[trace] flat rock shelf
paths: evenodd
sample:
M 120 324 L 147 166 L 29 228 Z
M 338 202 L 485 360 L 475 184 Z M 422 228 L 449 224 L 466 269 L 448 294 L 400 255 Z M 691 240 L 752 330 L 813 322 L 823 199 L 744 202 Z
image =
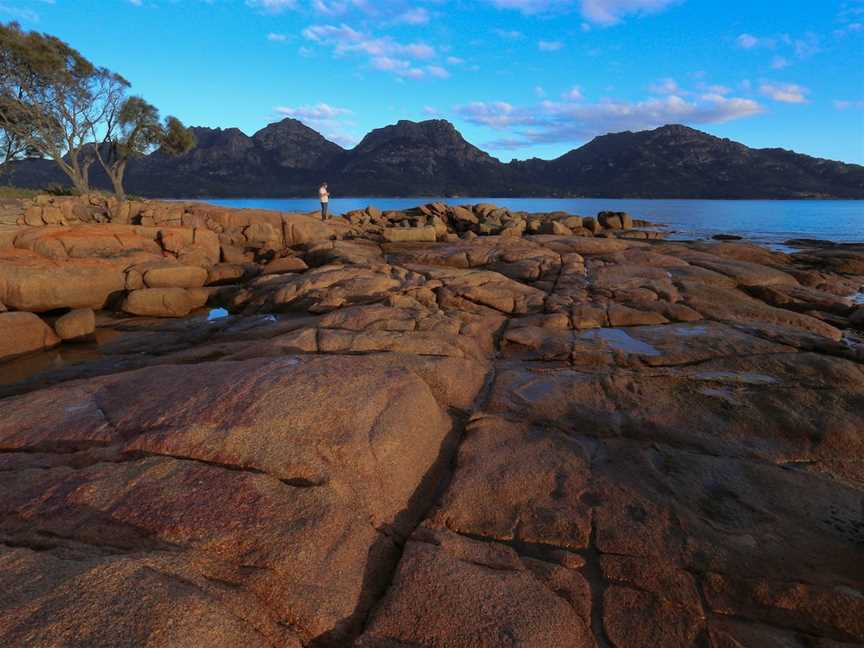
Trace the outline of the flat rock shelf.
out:
M 40 647 L 297 647 L 420 648 L 850 647 L 864 643 L 864 310 L 855 297 L 864 286 L 864 246 L 802 241 L 792 255 L 739 241 L 675 242 L 629 214 L 526 214 L 486 205 L 427 205 L 392 213 L 369 207 L 323 222 L 314 215 L 231 209 L 200 203 L 134 202 L 119 206 L 98 197 L 42 197 L 5 209 L 0 232 L 0 571 L 0 645 Z

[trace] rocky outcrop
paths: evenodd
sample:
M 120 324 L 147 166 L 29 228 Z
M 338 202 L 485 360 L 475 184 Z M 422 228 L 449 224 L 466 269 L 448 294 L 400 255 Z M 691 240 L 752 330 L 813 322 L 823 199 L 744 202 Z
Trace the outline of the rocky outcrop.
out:
M 385 214 L 373 207 L 306 228 L 311 217 L 150 204 L 138 213 L 153 224 L 18 227 L 3 252 L 51 264 L 97 262 L 123 268 L 116 309 L 98 314 L 95 341 L 76 344 L 76 362 L 48 350 L 0 363 L 0 641 L 3 645 L 190 646 L 429 647 L 851 646 L 863 643 L 864 343 L 861 310 L 849 294 L 864 288 L 864 247 L 813 245 L 787 255 L 745 243 L 662 241 L 652 229 L 623 230 L 625 216 L 519 215 L 492 205 L 430 206 Z M 41 334 L 42 347 L 83 315 L 52 310 L 37 314 L 0 313 Z M 389 230 L 434 233 L 435 240 L 388 241 Z M 205 302 L 222 309 L 216 319 L 192 310 Z

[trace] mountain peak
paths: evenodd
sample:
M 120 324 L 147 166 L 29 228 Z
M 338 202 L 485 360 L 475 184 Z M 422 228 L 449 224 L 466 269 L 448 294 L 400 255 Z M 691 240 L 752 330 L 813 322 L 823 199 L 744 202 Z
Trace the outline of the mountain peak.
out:
M 396 123 L 372 131 L 359 143 L 357 148 L 376 146 L 397 140 L 415 143 L 427 143 L 433 145 L 468 145 L 454 125 L 446 120 L 439 119 L 421 121 L 401 120 Z
M 339 196 L 428 196 L 453 195 L 665 198 L 864 198 L 864 167 L 810 157 L 779 149 L 756 149 L 679 124 L 668 124 L 652 130 L 612 133 L 598 137 L 553 161 L 537 159 L 504 164 L 465 140 L 452 123 L 441 119 L 418 121 L 403 120 L 371 132 L 353 149 L 346 151 L 296 119 L 287 118 L 269 125 L 249 137 L 236 128 L 224 129 L 195 128 L 199 146 L 189 153 L 172 159 L 158 152 L 130 162 L 127 188 L 136 194 L 169 197 L 208 196 L 277 197 L 313 194 L 319 181 L 326 179 Z M 8 178 L 15 185 L 40 188 L 63 179 L 53 163 L 43 160 L 24 160 L 10 166 Z M 97 186 L 104 186 L 108 179 L 96 178 Z

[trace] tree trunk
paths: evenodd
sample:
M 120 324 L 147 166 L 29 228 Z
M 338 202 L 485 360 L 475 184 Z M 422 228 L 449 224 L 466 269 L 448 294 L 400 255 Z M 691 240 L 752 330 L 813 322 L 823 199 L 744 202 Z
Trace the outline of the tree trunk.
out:
M 83 194 L 89 193 L 90 189 L 88 180 L 89 164 L 82 167 L 79 158 L 79 151 L 72 151 L 67 155 L 70 159 L 68 164 L 61 158 L 54 158 L 60 168 L 70 179 L 76 192 Z
M 119 203 L 125 202 L 126 196 L 124 186 L 124 177 L 126 165 L 126 161 L 119 161 L 112 171 L 109 175 L 114 191 L 116 197 Z
M 111 208 L 111 221 L 114 223 L 128 224 L 129 218 L 129 213 L 126 203 L 126 196 L 123 181 L 126 165 L 125 160 L 120 160 L 110 167 L 106 167 L 115 195 L 115 201 Z

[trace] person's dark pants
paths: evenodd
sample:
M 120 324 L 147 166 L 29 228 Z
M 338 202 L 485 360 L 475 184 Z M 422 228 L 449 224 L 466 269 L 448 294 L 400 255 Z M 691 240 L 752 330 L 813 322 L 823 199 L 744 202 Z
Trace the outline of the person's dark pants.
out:
M 322 202 L 321 205 L 321 214 L 322 220 L 326 220 L 328 216 L 328 203 Z

